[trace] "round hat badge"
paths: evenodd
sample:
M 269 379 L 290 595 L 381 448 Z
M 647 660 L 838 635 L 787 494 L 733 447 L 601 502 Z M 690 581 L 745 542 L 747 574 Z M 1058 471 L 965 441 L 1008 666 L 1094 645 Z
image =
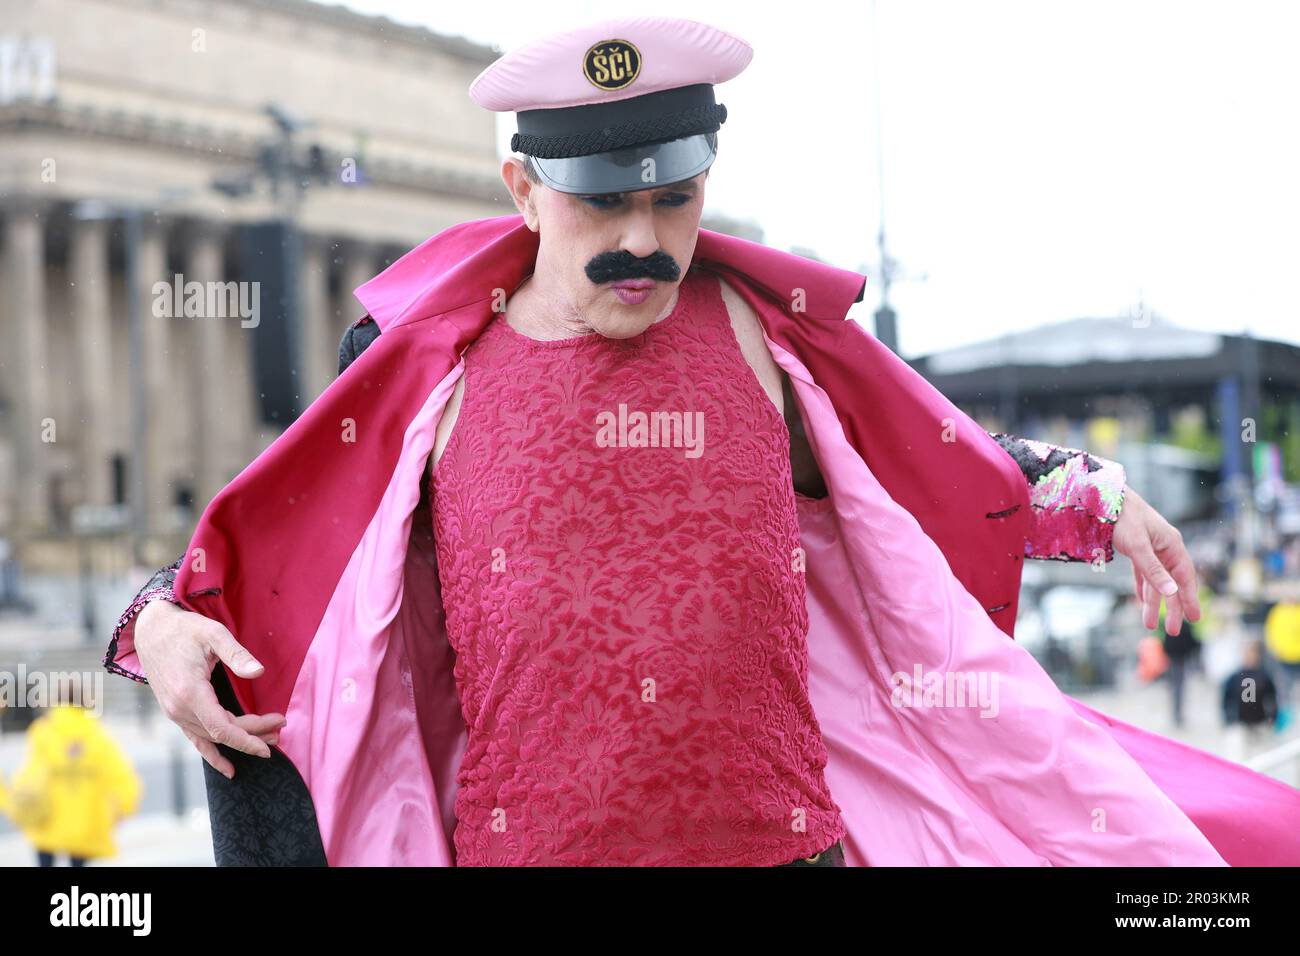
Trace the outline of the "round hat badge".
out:
M 628 41 L 620 39 L 608 39 L 595 44 L 586 51 L 583 63 L 584 76 L 595 86 L 603 90 L 616 90 L 624 88 L 636 79 L 641 65 L 641 55 L 635 46 Z

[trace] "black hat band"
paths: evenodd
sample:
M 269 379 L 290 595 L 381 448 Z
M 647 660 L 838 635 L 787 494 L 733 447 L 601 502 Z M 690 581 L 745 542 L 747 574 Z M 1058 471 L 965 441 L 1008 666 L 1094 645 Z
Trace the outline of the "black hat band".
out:
M 696 84 L 615 101 L 563 108 L 520 111 L 517 115 L 519 131 L 511 138 L 511 150 L 544 159 L 581 157 L 630 147 L 669 141 L 701 133 L 717 132 L 726 117 L 726 106 L 714 103 L 712 84 Z

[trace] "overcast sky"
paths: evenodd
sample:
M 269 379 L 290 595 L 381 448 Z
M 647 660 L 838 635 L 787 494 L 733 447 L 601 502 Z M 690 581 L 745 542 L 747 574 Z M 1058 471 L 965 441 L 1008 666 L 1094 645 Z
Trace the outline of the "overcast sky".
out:
M 874 18 L 868 0 L 808 0 L 782 5 L 726 0 L 658 0 L 653 4 L 575 0 L 446 4 L 415 0 L 347 0 L 344 6 L 508 49 L 546 33 L 597 20 L 650 12 L 701 20 L 736 33 L 756 48 L 750 68 L 715 91 L 729 110 L 707 196 L 709 209 L 758 221 L 773 247 L 804 246 L 837 265 L 877 274 L 876 236 L 880 213 L 874 82 L 877 53 L 883 109 L 884 201 L 891 252 L 908 275 L 893 288 L 904 356 L 912 356 L 1073 317 L 1129 315 L 1141 298 L 1156 314 L 1182 326 L 1300 342 L 1300 4 L 1277 2 L 958 2 L 881 0 Z M 877 301 L 873 280 L 868 282 L 866 325 Z M 502 116 L 503 154 L 514 119 Z

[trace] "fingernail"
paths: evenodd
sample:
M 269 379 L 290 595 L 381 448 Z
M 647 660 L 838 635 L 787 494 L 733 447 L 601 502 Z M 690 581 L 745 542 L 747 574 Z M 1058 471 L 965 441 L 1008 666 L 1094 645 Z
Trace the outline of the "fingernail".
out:
M 1174 595 L 1178 590 L 1176 583 L 1170 579 L 1161 584 L 1159 587 L 1160 592 L 1166 597 Z
M 233 772 L 222 771 L 225 776 L 229 779 L 233 779 Z

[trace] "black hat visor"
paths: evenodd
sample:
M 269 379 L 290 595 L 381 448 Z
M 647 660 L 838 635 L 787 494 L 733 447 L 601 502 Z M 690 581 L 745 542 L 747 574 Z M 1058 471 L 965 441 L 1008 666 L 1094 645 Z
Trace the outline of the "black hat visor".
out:
M 529 157 L 543 184 L 558 191 L 573 194 L 608 194 L 658 188 L 695 177 L 710 167 L 717 155 L 717 133 L 699 133 L 671 141 L 631 147 L 584 156 L 546 159 Z

